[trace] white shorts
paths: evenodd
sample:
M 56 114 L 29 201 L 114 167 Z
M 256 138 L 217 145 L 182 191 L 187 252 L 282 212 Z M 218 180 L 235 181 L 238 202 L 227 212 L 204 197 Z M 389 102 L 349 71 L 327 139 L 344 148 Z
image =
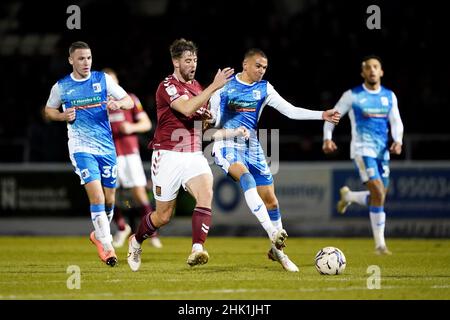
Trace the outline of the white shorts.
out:
M 145 186 L 147 185 L 147 181 L 141 158 L 139 154 L 131 154 L 125 155 L 117 156 L 118 173 L 118 187 L 129 188 Z
M 178 152 L 166 150 L 153 150 L 151 171 L 152 173 L 153 192 L 155 199 L 161 201 L 170 201 L 176 198 L 181 185 L 186 190 L 186 184 L 190 179 L 203 174 L 213 174 L 208 163 L 202 152 Z

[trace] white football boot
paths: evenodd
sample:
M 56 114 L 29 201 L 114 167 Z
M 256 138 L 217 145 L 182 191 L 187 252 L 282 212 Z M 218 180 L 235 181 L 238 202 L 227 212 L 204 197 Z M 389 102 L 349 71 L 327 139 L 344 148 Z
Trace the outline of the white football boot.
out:
M 285 242 L 288 237 L 288 235 L 284 228 L 273 233 L 272 238 L 272 243 L 276 248 L 281 250 L 283 248 L 286 246 Z
M 340 190 L 340 199 L 337 204 L 337 210 L 340 214 L 344 214 L 349 206 L 350 206 L 351 202 L 345 200 L 347 194 L 351 191 L 348 186 L 343 186 Z
M 383 247 L 377 247 L 375 250 L 375 254 L 380 255 L 392 255 L 392 252 L 385 246 Z
M 205 250 L 201 250 L 199 251 L 192 251 L 187 260 L 187 264 L 192 267 L 196 265 L 200 265 L 205 264 L 207 263 L 209 259 L 209 255 L 207 251 Z
M 293 272 L 299 272 L 299 269 L 289 258 L 282 250 L 278 250 L 275 246 L 272 246 L 268 253 L 268 257 L 270 260 L 279 262 L 286 271 Z
M 142 250 L 140 244 L 135 240 L 135 236 L 134 234 L 129 237 L 128 244 L 128 251 L 127 260 L 130 267 L 132 271 L 138 271 L 140 267 L 141 263 L 141 256 Z

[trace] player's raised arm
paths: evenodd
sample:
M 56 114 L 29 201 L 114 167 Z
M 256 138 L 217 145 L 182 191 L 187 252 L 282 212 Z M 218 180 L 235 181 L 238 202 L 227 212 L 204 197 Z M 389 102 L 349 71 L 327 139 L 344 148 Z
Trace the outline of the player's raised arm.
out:
M 220 68 L 217 72 L 213 81 L 203 92 L 196 96 L 189 99 L 186 95 L 182 96 L 178 99 L 174 100 L 171 104 L 172 108 L 186 116 L 190 116 L 194 113 L 204 105 L 205 105 L 215 91 L 223 87 L 226 83 L 230 81 L 231 77 L 234 73 L 234 69 L 228 67 L 221 70 Z

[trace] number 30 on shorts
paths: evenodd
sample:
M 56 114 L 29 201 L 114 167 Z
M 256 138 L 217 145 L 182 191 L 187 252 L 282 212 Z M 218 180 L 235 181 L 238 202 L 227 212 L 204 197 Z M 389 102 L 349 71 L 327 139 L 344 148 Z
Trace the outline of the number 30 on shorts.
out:
M 109 177 L 116 178 L 117 176 L 117 165 L 113 165 L 115 166 L 104 166 L 102 167 L 103 171 L 102 176 L 104 178 L 111 178 Z

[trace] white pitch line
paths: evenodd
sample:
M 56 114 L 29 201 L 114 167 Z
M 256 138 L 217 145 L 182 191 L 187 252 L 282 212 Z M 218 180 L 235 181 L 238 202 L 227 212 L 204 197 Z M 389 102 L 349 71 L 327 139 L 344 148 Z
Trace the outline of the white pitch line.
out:
M 96 298 L 103 297 L 112 299 L 116 297 L 127 296 L 127 297 L 140 296 L 146 296 L 150 297 L 155 296 L 184 295 L 198 294 L 199 291 L 188 290 L 172 291 L 162 292 L 158 290 L 154 290 L 146 292 L 131 292 L 113 293 L 109 292 L 103 293 L 85 293 L 83 294 L 76 292 L 65 294 L 54 294 L 42 295 L 36 294 L 14 295 L 0 295 L 0 299 L 55 299 L 60 299 L 81 296 L 84 298 Z M 365 291 L 382 292 L 383 290 L 404 289 L 412 289 L 416 288 L 421 289 L 425 288 L 421 286 L 381 286 L 381 288 L 376 290 L 370 290 L 366 287 L 362 286 L 352 287 L 340 288 L 336 287 L 318 288 L 307 288 L 275 290 L 269 288 L 265 289 L 228 289 L 206 290 L 199 292 L 202 294 L 231 294 L 238 293 L 281 292 L 285 293 L 288 292 L 296 293 L 309 292 L 328 292 L 351 291 Z M 431 289 L 449 289 L 450 285 L 434 285 L 434 286 L 427 287 Z

